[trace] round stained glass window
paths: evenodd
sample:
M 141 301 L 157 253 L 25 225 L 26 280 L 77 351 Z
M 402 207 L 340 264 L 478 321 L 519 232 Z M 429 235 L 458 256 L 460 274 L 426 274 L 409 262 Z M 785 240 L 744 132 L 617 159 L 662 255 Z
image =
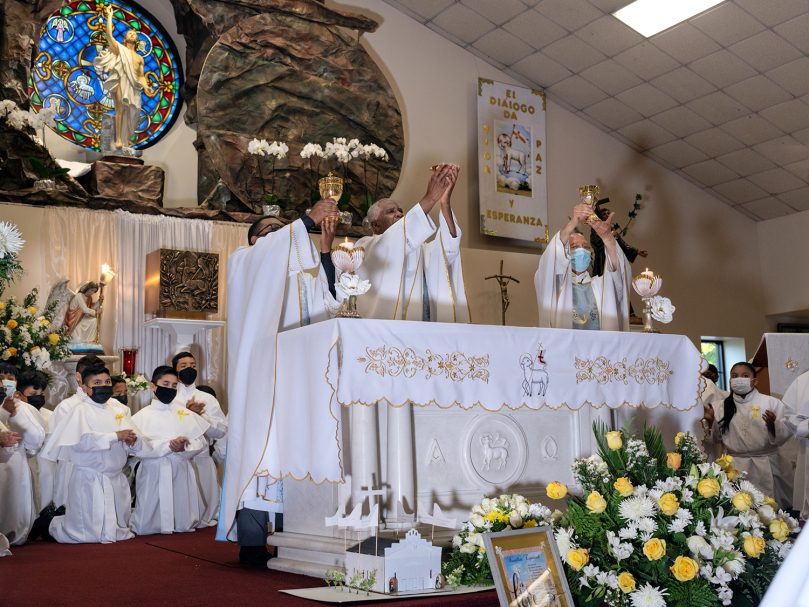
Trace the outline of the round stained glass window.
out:
M 114 112 L 114 101 L 102 85 L 102 79 L 108 75 L 94 65 L 94 59 L 107 46 L 105 6 L 112 4 L 113 9 L 114 38 L 122 43 L 128 30 L 134 30 L 138 36 L 133 50 L 142 57 L 144 74 L 152 89 L 152 95 L 142 92 L 140 113 L 131 147 L 138 149 L 150 147 L 169 131 L 181 108 L 180 88 L 182 79 L 182 70 L 177 51 L 169 36 L 153 16 L 133 3 L 81 1 L 67 3 L 49 17 L 42 29 L 37 54 L 33 64 L 30 86 L 31 107 L 35 112 L 49 106 L 55 113 L 55 132 L 72 143 L 89 149 L 100 150 L 102 120 L 105 115 Z

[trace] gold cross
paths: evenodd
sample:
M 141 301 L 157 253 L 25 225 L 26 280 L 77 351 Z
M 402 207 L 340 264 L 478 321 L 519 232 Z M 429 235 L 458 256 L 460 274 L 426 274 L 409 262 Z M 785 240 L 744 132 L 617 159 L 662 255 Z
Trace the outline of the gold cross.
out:
M 189 415 L 187 411 L 184 409 L 178 409 L 177 413 L 179 421 L 182 422 L 184 417 Z
M 752 411 L 752 418 L 755 419 L 758 417 L 759 407 L 757 406 L 753 406 Z
M 117 423 L 119 427 L 122 425 L 122 422 L 125 416 L 123 416 L 125 415 L 120 413 L 116 415 L 116 417 Z

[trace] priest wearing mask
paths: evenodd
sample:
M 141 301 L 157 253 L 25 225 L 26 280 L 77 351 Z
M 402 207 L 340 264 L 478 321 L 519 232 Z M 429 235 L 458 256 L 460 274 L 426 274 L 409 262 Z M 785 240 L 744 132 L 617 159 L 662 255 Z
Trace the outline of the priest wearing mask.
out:
M 282 497 L 279 490 L 280 464 L 269 455 L 267 447 L 277 441 L 272 423 L 275 406 L 274 389 L 277 348 L 276 336 L 280 331 L 328 318 L 331 295 L 325 269 L 320 271 L 321 257 L 308 235 L 309 227 L 322 226 L 321 253 L 329 252 L 339 214 L 334 200 L 324 200 L 314 204 L 308 215 L 287 224 L 274 217 L 265 217 L 254 223 L 248 232 L 248 246 L 235 251 L 228 260 L 228 438 L 224 482 L 217 540 L 239 540 L 242 563 L 265 568 L 269 556 L 266 549 L 268 513 L 282 511 Z
M 592 218 L 593 210 L 591 206 L 581 203 L 574 207 L 571 219 L 550 241 L 540 258 L 535 280 L 539 314 L 539 326 L 571 329 L 629 331 L 629 295 L 628 290 L 631 280 L 630 267 L 611 230 L 612 213 L 603 221 Z M 592 276 L 589 271 L 593 258 L 592 248 L 585 236 L 576 230 L 583 223 L 588 223 L 604 243 L 606 262 L 603 276 Z
M 182 405 L 203 418 L 207 426 L 205 436 L 209 446 L 226 436 L 228 424 L 227 419 L 217 399 L 209 394 L 196 389 L 196 380 L 198 376 L 196 360 L 192 353 L 186 351 L 176 354 L 172 360 L 172 367 L 179 378 L 177 398 Z M 208 448 L 198 451 L 193 460 L 196 471 L 203 503 L 202 515 L 199 521 L 198 527 L 208 527 L 216 525 L 220 504 L 220 488 L 217 476 L 216 465 L 211 456 Z

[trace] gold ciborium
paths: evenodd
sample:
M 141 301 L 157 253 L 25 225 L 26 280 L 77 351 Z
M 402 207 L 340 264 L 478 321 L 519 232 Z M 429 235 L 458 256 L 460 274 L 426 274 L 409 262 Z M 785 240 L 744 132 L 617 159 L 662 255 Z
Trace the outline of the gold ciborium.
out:
M 595 212 L 595 208 L 598 198 L 600 190 L 599 186 L 595 185 L 584 185 L 579 187 L 579 193 L 582 203 L 587 204 L 593 209 L 593 214 L 588 219 L 589 222 L 601 220 Z
M 338 202 L 342 195 L 344 182 L 343 178 L 330 171 L 326 176 L 318 180 L 319 190 L 322 199 L 331 199 Z

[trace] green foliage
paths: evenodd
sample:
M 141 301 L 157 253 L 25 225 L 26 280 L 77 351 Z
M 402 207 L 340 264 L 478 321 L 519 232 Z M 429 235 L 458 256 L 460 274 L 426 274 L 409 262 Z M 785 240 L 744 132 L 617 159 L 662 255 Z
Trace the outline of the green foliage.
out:
M 779 562 L 772 549 L 768 548 L 764 556 L 769 558 L 750 559 L 746 561 L 745 572 L 730 586 L 734 591 L 734 606 L 755 606 L 760 603 L 779 567 Z
M 40 179 L 53 179 L 65 176 L 69 173 L 69 169 L 65 168 L 50 168 L 38 158 L 29 156 L 28 161 L 35 172 Z
M 717 607 L 721 604 L 717 597 L 716 593 L 708 581 L 703 578 L 698 577 L 685 583 L 672 578 L 668 586 L 669 595 L 668 597 L 668 603 L 674 607 Z

